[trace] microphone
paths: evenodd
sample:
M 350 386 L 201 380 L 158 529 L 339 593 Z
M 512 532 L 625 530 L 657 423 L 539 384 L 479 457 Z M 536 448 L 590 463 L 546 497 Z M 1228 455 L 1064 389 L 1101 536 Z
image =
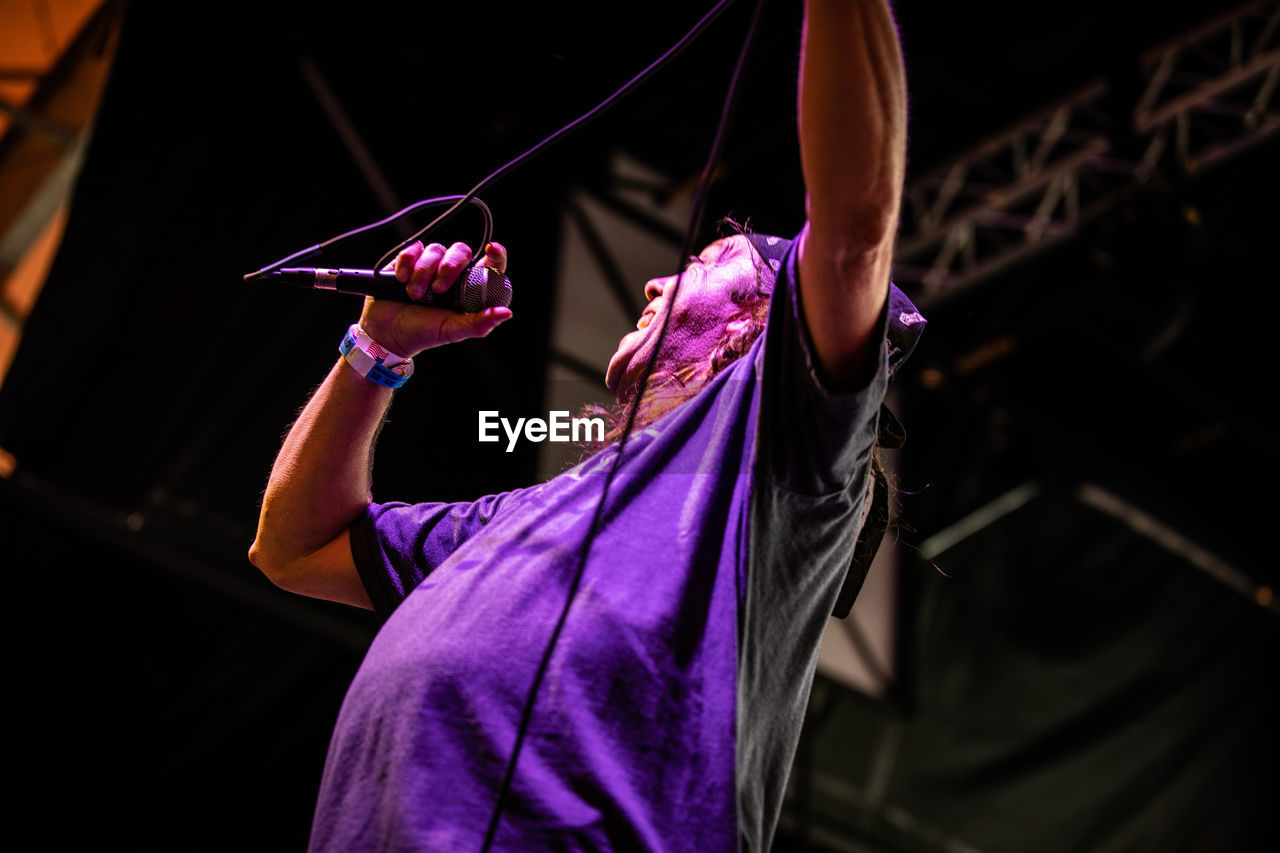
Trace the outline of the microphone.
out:
M 429 292 L 419 300 L 411 300 L 405 289 L 405 285 L 397 281 L 394 272 L 389 270 L 372 271 L 367 269 L 285 268 L 262 274 L 249 274 L 245 280 L 260 278 L 310 289 L 328 290 L 342 293 L 366 295 L 379 299 L 448 308 L 463 313 L 477 313 L 488 307 L 508 307 L 512 298 L 512 286 L 506 276 L 486 266 L 469 266 L 455 281 L 451 288 L 443 293 Z

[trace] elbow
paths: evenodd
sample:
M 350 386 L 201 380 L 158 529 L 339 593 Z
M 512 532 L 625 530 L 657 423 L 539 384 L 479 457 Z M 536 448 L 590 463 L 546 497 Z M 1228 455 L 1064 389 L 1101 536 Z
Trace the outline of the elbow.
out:
M 879 193 L 867 192 L 854 197 L 827 200 L 823 203 L 810 194 L 807 206 L 808 219 L 811 230 L 816 231 L 821 243 L 852 261 L 861 261 L 868 257 L 891 251 L 899 222 L 900 194 L 887 190 Z
M 281 559 L 270 550 L 264 543 L 260 534 L 251 545 L 248 552 L 248 560 L 254 566 L 269 580 L 279 588 L 289 590 L 288 581 L 287 562 Z
M 873 235 L 853 235 L 848 239 L 837 243 L 833 246 L 829 262 L 835 279 L 839 281 L 864 281 L 873 280 L 875 271 L 888 266 L 892 261 L 892 235 L 876 240 Z
M 255 539 L 248 551 L 247 557 L 249 562 L 265 574 L 267 573 L 267 568 L 268 563 L 259 539 Z
M 892 263 L 896 218 L 891 216 L 886 219 L 872 216 L 868 218 L 858 218 L 839 227 L 832 227 L 812 218 L 804 231 L 806 239 L 803 258 L 816 269 L 821 269 L 831 281 L 850 282 L 871 280 L 877 270 L 883 269 Z
M 885 197 L 881 199 L 855 219 L 855 229 L 853 233 L 856 242 L 864 252 L 874 252 L 891 251 L 899 224 L 901 200 L 900 194 L 886 193 Z

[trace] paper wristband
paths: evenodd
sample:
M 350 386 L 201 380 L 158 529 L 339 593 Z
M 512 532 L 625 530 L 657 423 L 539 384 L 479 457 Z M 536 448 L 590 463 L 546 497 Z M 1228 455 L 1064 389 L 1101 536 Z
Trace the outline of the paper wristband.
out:
M 413 361 L 391 353 L 374 341 L 356 324 L 351 324 L 339 347 L 340 354 L 360 375 L 373 382 L 393 389 L 403 386 L 412 375 L 414 368 Z

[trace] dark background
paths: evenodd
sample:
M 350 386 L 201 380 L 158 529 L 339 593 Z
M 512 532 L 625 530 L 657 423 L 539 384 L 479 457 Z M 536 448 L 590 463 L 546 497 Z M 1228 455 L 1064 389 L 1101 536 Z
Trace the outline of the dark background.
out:
M 193 14 L 181 4 L 132 2 L 64 241 L 0 397 L 0 442 L 20 463 L 0 490 L 0 534 L 11 595 L 15 817 L 51 849 L 79 849 L 109 838 L 137 850 L 301 849 L 330 728 L 348 680 L 376 626 L 369 615 L 277 591 L 246 562 L 262 487 L 283 431 L 329 366 L 358 299 L 242 284 L 244 272 L 384 214 L 298 71 L 303 57 L 320 67 L 402 202 L 460 192 L 602 99 L 678 38 L 701 14 L 700 4 L 556 2 L 437 7 L 368 2 L 323 12 L 308 4 L 225 2 Z M 887 702 L 820 679 L 778 850 L 1265 850 L 1275 842 L 1277 620 L 1272 613 L 1073 497 L 1082 482 L 1106 485 L 1266 587 L 1277 583 L 1270 530 L 1278 448 L 1270 322 L 1275 310 L 1277 147 L 1273 139 L 1196 176 L 1170 170 L 1073 240 L 939 306 L 899 388 L 910 440 L 898 476 L 903 498 L 900 676 Z M 541 400 L 564 193 L 600 185 L 616 148 L 683 183 L 701 170 L 751 6 L 739 2 L 691 50 L 609 114 L 483 193 L 511 255 L 518 318 L 488 339 L 438 351 L 399 398 L 378 453 L 377 498 L 458 499 L 529 483 L 535 462 L 528 442 L 500 462 L 470 456 L 472 419 L 439 416 Z M 1215 2 L 1090 3 L 898 4 L 911 98 L 910 171 L 924 171 L 1097 75 L 1131 84 L 1139 52 L 1221 11 Z M 771 2 L 707 216 L 748 216 L 764 231 L 794 231 L 804 216 L 793 121 L 799 4 Z M 915 556 L 920 541 L 1013 487 L 1033 480 L 1040 497 L 931 562 Z M 328 265 L 367 266 L 398 238 L 392 230 L 338 251 Z M 984 343 L 1012 337 L 1010 354 L 971 371 L 957 366 Z M 479 220 L 462 218 L 457 236 L 471 240 Z

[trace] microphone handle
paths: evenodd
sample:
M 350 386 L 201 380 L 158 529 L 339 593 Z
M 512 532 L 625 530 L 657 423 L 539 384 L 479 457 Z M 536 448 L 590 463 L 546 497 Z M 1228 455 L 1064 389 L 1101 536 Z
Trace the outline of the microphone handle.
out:
M 285 268 L 268 273 L 265 278 L 309 289 L 328 290 L 341 293 L 372 296 L 376 299 L 423 305 L 434 305 L 457 310 L 461 303 L 460 299 L 463 283 L 467 281 L 474 268 L 469 266 L 460 273 L 453 286 L 443 293 L 428 292 L 421 300 L 412 300 L 406 292 L 405 285 L 397 281 L 394 272 L 389 270 L 304 268 Z

